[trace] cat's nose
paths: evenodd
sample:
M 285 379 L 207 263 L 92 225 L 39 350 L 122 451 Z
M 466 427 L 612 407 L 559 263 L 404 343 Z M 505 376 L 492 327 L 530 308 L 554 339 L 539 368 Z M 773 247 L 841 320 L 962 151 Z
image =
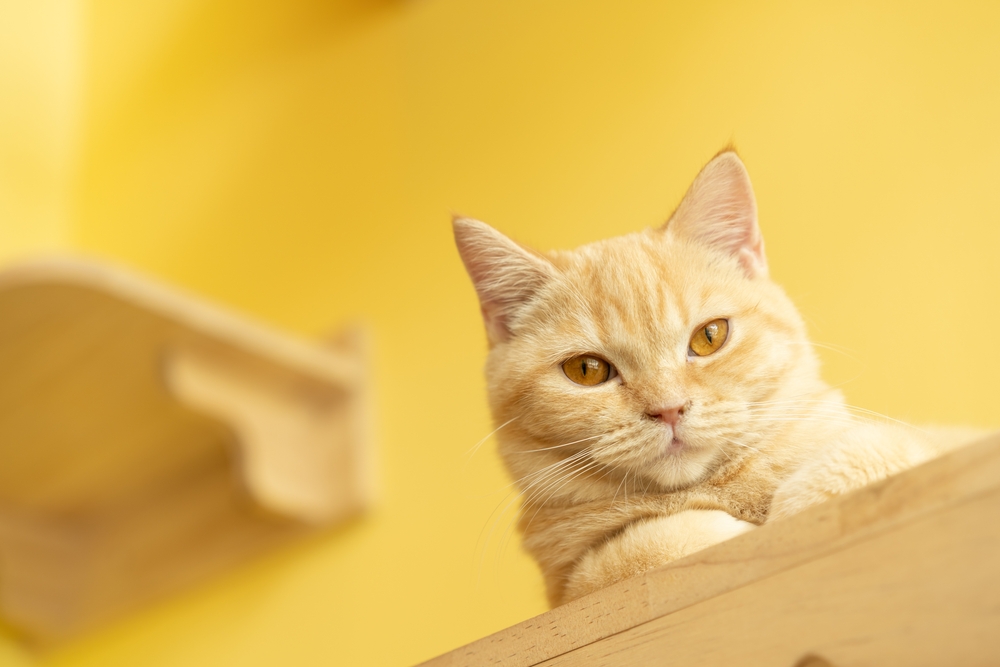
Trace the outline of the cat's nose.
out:
M 685 404 L 682 403 L 671 406 L 659 406 L 648 410 L 646 414 L 653 419 L 661 421 L 675 427 L 685 412 Z

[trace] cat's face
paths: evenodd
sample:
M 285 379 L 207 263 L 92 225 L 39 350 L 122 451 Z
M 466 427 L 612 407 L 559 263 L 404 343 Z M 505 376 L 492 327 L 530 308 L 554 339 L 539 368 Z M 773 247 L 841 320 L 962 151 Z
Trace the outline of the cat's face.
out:
M 541 476 L 565 480 L 565 488 L 585 495 L 619 485 L 630 475 L 632 487 L 666 490 L 689 486 L 744 449 L 757 447 L 770 429 L 762 403 L 807 390 L 816 381 L 817 369 L 800 317 L 781 289 L 768 279 L 749 181 L 735 153 L 724 153 L 704 169 L 667 226 L 587 245 L 572 251 L 540 255 L 521 248 L 481 222 L 456 220 L 459 248 L 479 293 L 491 345 L 487 368 L 490 404 L 501 433 L 501 450 L 513 474 L 541 487 Z M 547 465 L 553 472 L 537 474 Z

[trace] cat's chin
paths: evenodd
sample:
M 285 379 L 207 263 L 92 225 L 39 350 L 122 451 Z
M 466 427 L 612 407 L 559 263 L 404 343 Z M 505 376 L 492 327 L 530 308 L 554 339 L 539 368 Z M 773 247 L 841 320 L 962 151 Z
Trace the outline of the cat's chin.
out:
M 681 440 L 675 438 L 661 450 L 658 457 L 646 466 L 646 475 L 666 490 L 674 490 L 692 485 L 702 480 L 709 474 L 717 460 L 717 452 L 709 447 L 695 447 Z

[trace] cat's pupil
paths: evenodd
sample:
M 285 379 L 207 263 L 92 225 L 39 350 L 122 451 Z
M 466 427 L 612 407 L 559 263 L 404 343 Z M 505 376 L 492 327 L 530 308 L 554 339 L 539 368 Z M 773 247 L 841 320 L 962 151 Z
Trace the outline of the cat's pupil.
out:
M 714 337 L 717 331 L 717 325 L 711 324 L 705 327 L 705 335 L 709 343 L 713 343 Z

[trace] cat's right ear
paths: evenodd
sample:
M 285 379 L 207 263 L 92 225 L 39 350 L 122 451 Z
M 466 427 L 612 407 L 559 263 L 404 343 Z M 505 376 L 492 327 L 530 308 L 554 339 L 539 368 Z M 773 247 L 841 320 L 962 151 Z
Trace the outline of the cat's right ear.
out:
M 461 258 L 478 294 L 484 321 L 491 346 L 509 339 L 511 334 L 511 323 L 518 310 L 534 297 L 542 287 L 553 275 L 553 267 L 547 259 L 521 246 L 483 222 L 467 218 L 455 217 L 453 223 L 456 244 Z
M 699 173 L 685 195 L 681 203 L 664 227 L 671 234 L 692 239 L 735 257 L 749 277 L 766 276 L 768 271 L 762 236 L 758 225 L 756 203 L 752 186 L 746 169 L 735 151 L 728 149 L 717 155 Z

